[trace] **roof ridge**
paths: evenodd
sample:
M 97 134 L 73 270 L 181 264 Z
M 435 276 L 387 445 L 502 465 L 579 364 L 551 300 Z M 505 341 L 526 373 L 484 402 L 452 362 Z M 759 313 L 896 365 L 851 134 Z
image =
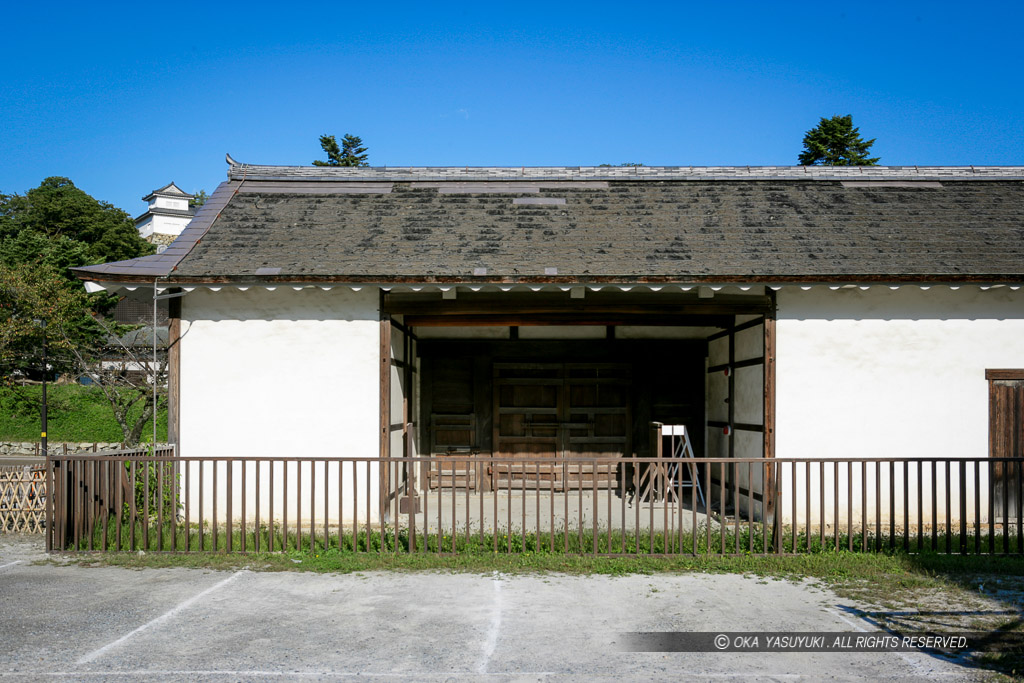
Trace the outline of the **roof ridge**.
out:
M 1024 166 L 678 166 L 654 166 L 610 167 L 593 166 L 507 167 L 500 166 L 432 167 L 399 166 L 359 167 L 289 166 L 249 164 L 240 163 L 229 157 L 228 177 L 232 180 L 381 181 L 387 182 L 420 180 L 445 181 L 586 180 L 687 180 L 691 179 L 784 180 L 939 180 L 1024 179 Z
M 162 187 L 152 191 L 142 198 L 144 201 L 148 201 L 155 196 L 186 197 L 191 199 L 195 196 L 188 193 L 178 187 L 174 181 L 173 181 Z

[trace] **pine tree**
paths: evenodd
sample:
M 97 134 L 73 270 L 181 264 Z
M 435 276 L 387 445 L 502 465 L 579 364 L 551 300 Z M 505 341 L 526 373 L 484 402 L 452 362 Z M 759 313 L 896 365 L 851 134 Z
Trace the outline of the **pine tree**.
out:
M 871 158 L 867 156 L 870 148 L 874 143 L 875 139 L 865 141 L 860 137 L 859 129 L 852 125 L 852 115 L 841 116 L 837 115 L 828 118 L 822 117 L 817 127 L 807 131 L 803 140 L 804 150 L 799 156 L 799 165 L 860 166 L 878 165 L 879 157 Z
M 334 135 L 320 135 L 320 142 L 321 146 L 328 157 L 327 161 L 315 160 L 311 163 L 316 166 L 330 166 L 363 167 L 369 166 L 367 161 L 368 155 L 360 137 L 347 134 L 343 138 L 340 149 Z

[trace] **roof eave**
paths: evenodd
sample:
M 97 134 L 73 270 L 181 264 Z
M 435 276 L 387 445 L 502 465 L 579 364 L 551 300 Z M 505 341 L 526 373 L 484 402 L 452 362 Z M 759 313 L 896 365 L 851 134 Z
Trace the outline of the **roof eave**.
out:
M 83 281 L 123 283 L 151 283 L 158 278 L 163 285 L 276 285 L 299 284 L 385 285 L 404 284 L 477 285 L 553 284 L 572 285 L 786 285 L 842 284 L 901 285 L 970 284 L 987 285 L 1024 283 L 1024 273 L 1008 274 L 917 274 L 895 275 L 887 274 L 735 275 L 622 275 L 588 276 L 566 275 L 469 276 L 337 275 L 275 275 L 191 276 L 177 275 L 172 271 L 161 274 L 153 270 L 117 273 L 95 266 L 71 269 Z

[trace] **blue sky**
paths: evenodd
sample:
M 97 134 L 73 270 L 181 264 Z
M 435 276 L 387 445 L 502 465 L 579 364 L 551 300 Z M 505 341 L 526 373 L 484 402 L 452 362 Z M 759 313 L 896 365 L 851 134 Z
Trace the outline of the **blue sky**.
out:
M 47 176 L 64 175 L 91 194 L 137 215 L 145 208 L 139 197 L 172 180 L 188 191 L 211 190 L 225 177 L 224 152 L 249 163 L 306 164 L 321 156 L 320 133 L 361 135 L 374 165 L 578 165 L 637 162 L 649 165 L 768 165 L 796 163 L 803 134 L 823 116 L 851 113 L 865 138 L 878 138 L 873 151 L 888 165 L 1024 164 L 1024 55 L 1021 36 L 1024 3 L 751 3 L 414 3 L 143 3 L 30 3 L 4 9 L 5 39 L 0 44 L 0 193 L 25 192 Z

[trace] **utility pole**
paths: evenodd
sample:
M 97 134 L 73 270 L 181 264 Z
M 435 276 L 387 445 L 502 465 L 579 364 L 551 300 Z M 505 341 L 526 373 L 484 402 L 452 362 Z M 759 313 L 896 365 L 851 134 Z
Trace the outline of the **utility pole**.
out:
M 42 329 L 42 394 L 41 417 L 41 444 L 42 454 L 45 458 L 48 454 L 47 423 L 47 373 L 48 369 L 47 356 L 47 339 L 46 330 L 47 322 L 45 318 L 37 321 L 40 325 Z

